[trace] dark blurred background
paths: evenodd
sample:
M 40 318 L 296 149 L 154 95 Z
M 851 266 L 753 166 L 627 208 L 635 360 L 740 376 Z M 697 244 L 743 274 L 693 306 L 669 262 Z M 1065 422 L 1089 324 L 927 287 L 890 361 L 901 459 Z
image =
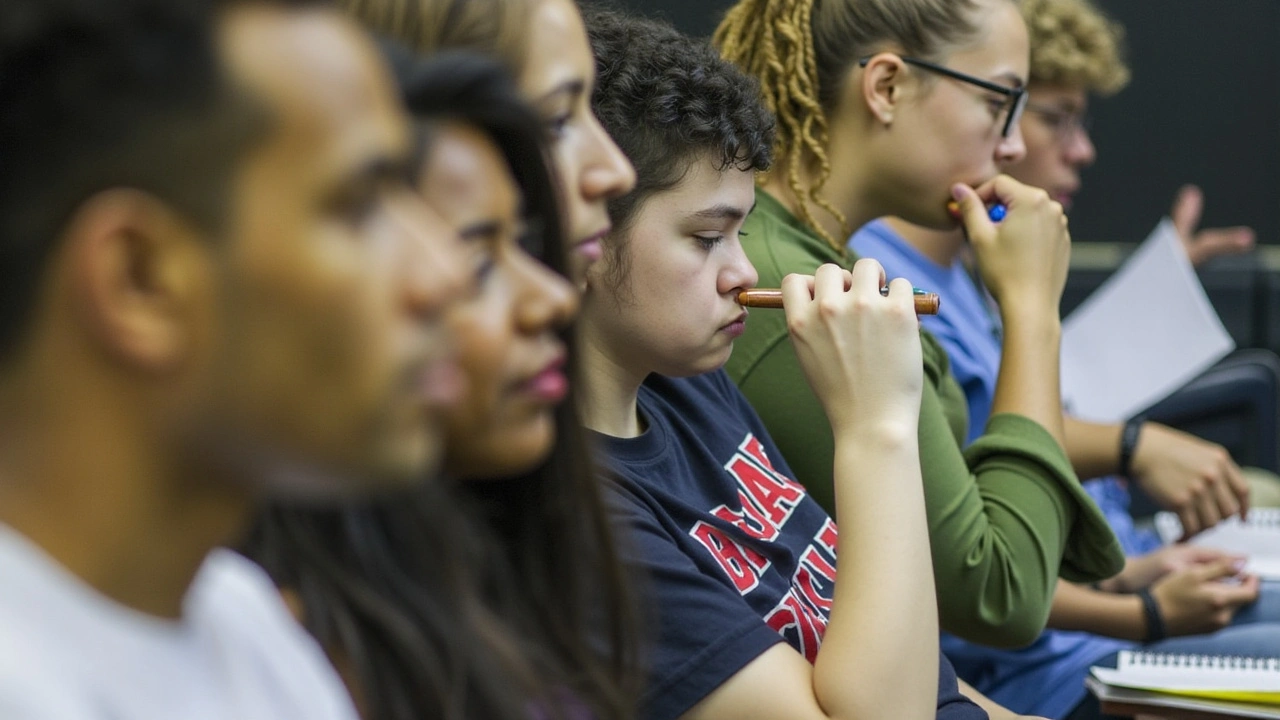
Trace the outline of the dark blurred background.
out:
M 1144 238 L 1158 215 L 1166 211 L 1177 188 L 1188 181 L 1202 185 L 1207 197 L 1206 224 L 1248 224 L 1257 229 L 1261 243 L 1280 244 L 1280 70 L 1280 3 L 1275 0 L 1097 0 L 1100 7 L 1125 26 L 1133 82 L 1116 97 L 1094 102 L 1092 114 L 1100 162 L 1088 171 L 1072 217 L 1073 234 L 1082 241 L 1135 241 Z M 730 2 L 726 0 L 616 0 L 622 6 L 670 20 L 687 33 L 708 37 Z
M 1280 0 L 1094 0 L 1125 27 L 1132 81 L 1118 96 L 1093 102 L 1093 136 L 1100 161 L 1084 173 L 1084 186 L 1072 213 L 1072 233 L 1079 246 L 1073 254 L 1074 271 L 1062 305 L 1066 313 L 1102 281 L 1168 210 L 1177 187 L 1190 181 L 1200 185 L 1206 193 L 1205 226 L 1246 224 L 1256 229 L 1261 250 L 1245 257 L 1217 259 L 1201 270 L 1201 277 L 1226 326 L 1241 347 L 1280 347 L 1280 166 Z M 708 37 L 731 0 L 614 0 L 620 6 L 669 20 L 690 34 Z

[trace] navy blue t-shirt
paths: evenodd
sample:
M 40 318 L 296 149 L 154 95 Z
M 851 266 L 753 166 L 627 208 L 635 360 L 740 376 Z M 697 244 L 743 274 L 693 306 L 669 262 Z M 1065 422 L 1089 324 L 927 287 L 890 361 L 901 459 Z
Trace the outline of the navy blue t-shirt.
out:
M 647 431 L 637 438 L 623 439 L 594 434 L 614 476 L 608 504 L 619 524 L 623 558 L 644 575 L 652 612 L 646 660 L 650 670 L 641 713 L 648 720 L 674 720 L 779 641 L 785 641 L 812 662 L 815 658 L 830 615 L 835 579 L 836 524 L 796 481 L 752 408 L 722 370 L 692 378 L 675 379 L 652 375 L 639 390 L 639 409 Z M 959 694 L 951 665 L 940 655 L 938 719 L 983 720 L 987 714 Z

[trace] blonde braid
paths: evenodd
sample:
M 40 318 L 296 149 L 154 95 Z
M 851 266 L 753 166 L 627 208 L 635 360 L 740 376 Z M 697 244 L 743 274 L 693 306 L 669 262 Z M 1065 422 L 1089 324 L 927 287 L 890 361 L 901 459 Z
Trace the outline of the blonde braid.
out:
M 818 77 L 812 30 L 812 0 L 741 0 L 726 15 L 713 36 L 713 42 L 723 57 L 759 80 L 765 104 L 775 114 L 778 124 L 775 156 L 786 159 L 788 185 L 797 199 L 799 218 L 831 246 L 842 254 L 846 251 L 844 242 L 835 240 L 816 220 L 809 203 L 815 204 L 835 217 L 846 239 L 850 233 L 846 217 L 820 194 L 831 173 L 826 147 L 829 139 L 826 115 L 819 100 Z M 800 177 L 800 168 L 809 155 L 815 159 L 819 169 L 811 187 L 805 188 Z

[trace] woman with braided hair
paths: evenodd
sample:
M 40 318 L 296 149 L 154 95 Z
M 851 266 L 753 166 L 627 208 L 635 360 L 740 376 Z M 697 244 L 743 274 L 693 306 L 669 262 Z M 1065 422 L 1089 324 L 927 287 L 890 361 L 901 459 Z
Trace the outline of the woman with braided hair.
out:
M 757 78 L 778 122 L 775 168 L 758 183 L 756 212 L 746 224 L 743 244 L 765 287 L 776 285 L 789 273 L 811 273 L 823 262 L 851 267 L 855 259 L 843 244 L 853 229 L 886 214 L 938 229 L 963 226 L 989 289 L 1000 303 L 1004 330 L 1003 361 L 986 432 L 962 452 L 967 433 L 965 399 L 936 340 L 922 330 L 925 382 L 919 422 L 920 453 L 942 629 L 979 643 L 1005 647 L 1030 643 L 1044 627 L 1058 577 L 1085 582 L 1104 579 L 1123 567 L 1118 544 L 1095 506 L 1082 490 L 1062 449 L 1062 412 L 1057 379 L 1060 329 L 1058 305 L 1067 270 L 1070 240 L 1061 205 L 999 172 L 1026 152 L 1018 126 L 1028 68 L 1028 35 L 1015 2 L 1004 0 L 743 0 L 728 12 L 714 38 L 721 55 Z M 727 367 L 810 492 L 830 507 L 832 442 L 819 404 L 805 384 L 781 314 L 752 319 Z

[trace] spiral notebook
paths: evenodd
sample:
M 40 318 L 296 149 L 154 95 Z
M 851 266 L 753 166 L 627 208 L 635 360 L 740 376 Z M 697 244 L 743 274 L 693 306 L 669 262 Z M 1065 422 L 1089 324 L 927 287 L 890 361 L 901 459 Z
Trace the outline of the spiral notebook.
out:
M 1120 651 L 1117 668 L 1111 669 L 1096 666 L 1090 669 L 1093 676 L 1107 685 L 1184 696 L 1241 702 L 1280 707 L 1280 657 L 1266 658 L 1166 654 L 1135 651 Z
M 1140 715 L 1146 717 L 1169 716 L 1170 711 L 1203 713 L 1197 717 L 1227 718 L 1246 718 L 1256 720 L 1280 720 L 1280 706 L 1189 697 L 1117 687 L 1105 684 L 1094 677 L 1085 677 L 1086 688 L 1101 701 L 1104 711 L 1123 716 Z
M 1248 560 L 1245 570 L 1268 580 L 1280 580 L 1280 508 L 1258 508 L 1249 511 L 1247 522 L 1234 516 L 1195 536 L 1188 541 L 1193 544 L 1239 554 L 1246 555 Z M 1157 532 L 1165 543 L 1177 542 L 1183 531 L 1177 516 L 1171 513 L 1161 512 L 1155 516 L 1155 525 Z

